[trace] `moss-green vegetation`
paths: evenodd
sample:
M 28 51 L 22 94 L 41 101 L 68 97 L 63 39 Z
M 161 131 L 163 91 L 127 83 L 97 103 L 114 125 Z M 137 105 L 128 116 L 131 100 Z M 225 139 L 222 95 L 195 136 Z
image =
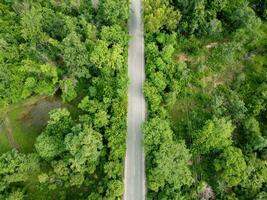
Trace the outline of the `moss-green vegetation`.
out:
M 7 151 L 11 150 L 6 134 L 3 127 L 2 126 L 1 124 L 0 131 L 0 153 L 3 153 Z
M 0 199 L 50 199 L 69 199 L 112 200 L 121 198 L 123 191 L 123 163 L 125 155 L 126 118 L 127 110 L 127 49 L 128 41 L 127 22 L 129 9 L 127 0 L 100 0 L 98 9 L 94 9 L 90 0 L 73 1 L 41 0 L 5 0 L 0 2 L 0 165 Z M 146 73 L 147 79 L 144 90 L 148 105 L 148 119 L 144 126 L 148 199 L 163 200 L 217 199 L 222 200 L 256 200 L 267 199 L 267 61 L 267 0 L 145 0 L 144 14 L 146 51 Z
M 23 152 L 32 152 L 34 148 L 35 139 L 42 131 L 46 125 L 47 121 L 48 121 L 49 117 L 48 113 L 53 109 L 63 107 L 67 107 L 67 103 L 65 106 L 59 99 L 48 97 L 43 97 L 34 97 L 20 103 L 15 104 L 8 107 L 5 109 L 7 110 L 3 117 L 9 119 L 9 123 L 4 122 L 3 127 L 3 131 L 6 135 L 8 129 L 13 136 L 16 144 L 17 144 L 19 150 Z
M 267 170 L 266 154 L 267 150 L 266 119 L 266 97 L 267 51 L 266 44 L 267 38 L 266 1 L 249 1 L 245 0 L 233 1 L 226 0 L 222 1 L 214 0 L 209 1 L 187 0 L 162 1 L 145 0 L 146 60 L 147 81 L 144 89 L 148 104 L 148 119 L 144 128 L 146 151 L 146 155 L 148 186 L 148 199 L 252 199 L 266 199 Z M 185 142 L 185 147 L 173 152 L 174 146 L 180 146 Z M 185 172 L 180 175 L 179 170 Z
M 122 175 L 125 150 L 127 95 L 127 53 L 128 37 L 127 33 L 128 1 L 110 0 L 100 1 L 98 9 L 93 9 L 91 0 L 73 1 L 43 1 L 14 0 L 0 2 L 0 110 L 3 121 L 0 137 L 0 199 L 116 199 L 122 195 L 123 191 Z M 8 151 L 12 147 L 18 150 Z

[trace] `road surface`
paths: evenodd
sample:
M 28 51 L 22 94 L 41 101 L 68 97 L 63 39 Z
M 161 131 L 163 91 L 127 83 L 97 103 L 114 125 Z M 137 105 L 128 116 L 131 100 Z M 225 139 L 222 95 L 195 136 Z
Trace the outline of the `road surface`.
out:
M 145 200 L 145 171 L 144 152 L 142 143 L 143 139 L 141 130 L 141 126 L 145 120 L 145 115 L 146 111 L 145 100 L 143 94 L 143 85 L 145 80 L 144 57 L 144 38 L 142 16 L 142 0 L 131 0 L 131 9 L 129 25 L 129 33 L 131 37 L 129 44 L 128 57 L 128 75 L 130 79 L 130 84 L 128 94 L 128 124 L 127 147 L 125 163 L 125 172 L 124 183 L 125 185 L 124 200 Z

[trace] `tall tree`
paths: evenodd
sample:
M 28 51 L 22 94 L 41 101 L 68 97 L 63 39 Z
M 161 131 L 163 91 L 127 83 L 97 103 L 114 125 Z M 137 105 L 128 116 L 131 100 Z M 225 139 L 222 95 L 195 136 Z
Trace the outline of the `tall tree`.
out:
M 0 156 L 0 176 L 1 180 L 0 185 L 0 194 L 6 195 L 4 194 L 8 193 L 8 191 L 13 189 L 13 187 L 17 184 L 21 186 L 23 189 L 23 185 L 38 173 L 40 169 L 40 166 L 38 156 L 35 154 L 28 154 L 26 155 L 15 150 L 12 150 L 12 151 L 5 153 Z
M 194 135 L 193 146 L 193 150 L 195 153 L 202 154 L 209 153 L 209 152 L 221 150 L 231 145 L 232 143 L 232 139 L 231 139 L 234 128 L 230 121 L 229 121 L 224 118 L 220 118 L 222 119 L 218 119 L 208 120 L 200 131 L 195 134 Z
M 219 177 L 218 182 L 224 184 L 226 187 L 230 187 L 237 186 L 240 182 L 246 178 L 246 172 L 247 166 L 243 155 L 241 150 L 235 147 L 229 147 L 225 148 L 218 158 L 215 159 L 214 163 L 215 169 L 217 173 L 218 179 Z

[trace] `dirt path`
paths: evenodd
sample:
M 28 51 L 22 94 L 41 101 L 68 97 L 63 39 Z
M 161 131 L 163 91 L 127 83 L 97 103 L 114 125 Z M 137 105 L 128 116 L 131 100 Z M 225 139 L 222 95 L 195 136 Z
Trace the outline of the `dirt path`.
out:
M 18 151 L 19 147 L 14 138 L 12 129 L 9 118 L 7 117 L 5 117 L 4 124 L 4 125 L 6 129 L 6 134 L 9 144 L 13 149 L 17 149 Z

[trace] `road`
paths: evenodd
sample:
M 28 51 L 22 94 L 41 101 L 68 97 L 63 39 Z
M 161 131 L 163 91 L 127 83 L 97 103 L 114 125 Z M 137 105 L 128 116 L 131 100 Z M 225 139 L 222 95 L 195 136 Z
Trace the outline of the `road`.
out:
M 128 119 L 127 126 L 128 124 L 127 147 L 125 163 L 125 170 L 124 183 L 125 189 L 124 196 L 124 200 L 144 200 L 146 191 L 145 186 L 145 170 L 144 151 L 142 141 L 143 141 L 143 137 L 141 129 L 141 126 L 145 120 L 146 110 L 145 99 L 143 93 L 143 85 L 145 80 L 144 57 L 144 35 L 143 31 L 142 10 L 142 0 L 131 0 L 131 9 L 129 25 L 129 33 L 131 37 L 129 44 L 128 55 L 128 75 L 130 79 L 130 84 L 128 94 Z

